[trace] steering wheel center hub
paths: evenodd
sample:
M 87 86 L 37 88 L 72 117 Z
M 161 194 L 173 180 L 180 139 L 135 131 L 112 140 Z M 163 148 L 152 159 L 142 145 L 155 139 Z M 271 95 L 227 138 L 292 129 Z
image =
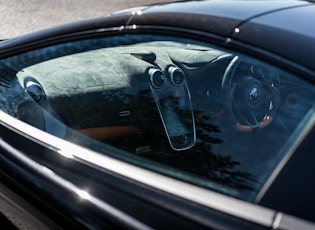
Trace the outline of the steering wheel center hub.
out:
M 236 95 L 236 100 L 238 97 L 239 104 L 246 110 L 256 110 L 260 108 L 262 102 L 264 97 L 263 92 L 263 88 L 260 82 L 256 79 L 252 77 L 244 77 L 244 79 L 240 81 L 240 82 L 237 88 Z
M 259 99 L 258 89 L 255 87 L 251 90 L 249 97 L 250 97 L 250 101 L 255 102 Z

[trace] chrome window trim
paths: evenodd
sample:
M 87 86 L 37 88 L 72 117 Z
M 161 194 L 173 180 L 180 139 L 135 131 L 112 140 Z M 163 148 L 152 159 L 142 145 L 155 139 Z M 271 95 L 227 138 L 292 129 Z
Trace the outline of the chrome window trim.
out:
M 299 219 L 295 217 L 288 215 L 283 214 L 283 213 L 280 212 L 276 215 L 279 216 L 279 221 L 277 222 L 273 225 L 273 229 L 279 229 L 294 230 L 298 229 L 309 230 L 314 230 L 314 224 L 310 222 L 306 221 L 302 221 Z M 275 224 L 278 223 L 278 225 Z
M 56 137 L 23 122 L 9 115 L 0 110 L 0 124 L 43 145 L 49 145 L 52 149 L 56 149 L 59 154 L 69 158 L 78 158 L 82 161 L 102 168 L 152 187 L 185 199 L 216 210 L 245 220 L 268 227 L 273 226 L 275 219 L 277 213 L 273 210 L 249 203 L 208 190 L 156 173 L 101 154 L 97 153 Z M 60 177 L 45 167 L 36 167 L 41 174 L 61 183 L 64 179 Z M 35 167 L 39 164 L 16 150 L 11 154 L 19 154 L 19 157 L 30 163 Z M 78 189 L 72 182 L 70 187 Z M 70 183 L 65 180 L 64 183 Z
M 56 137 L 19 120 L 11 116 L 0 110 L 0 124 L 42 145 L 47 145 L 63 156 L 69 158 L 78 158 L 81 162 L 85 162 L 90 165 L 92 164 L 117 174 L 134 180 L 157 189 L 210 208 L 223 213 L 267 227 L 271 227 L 275 229 L 314 229 L 314 223 L 307 221 L 267 208 L 208 190 L 147 170 L 90 150 Z M 132 223 L 133 226 L 139 229 L 149 229 L 148 226 L 121 212 L 121 211 L 83 190 L 71 182 L 59 176 L 45 166 L 42 165 L 10 146 L 0 138 L 0 146 L 11 149 L 10 153 L 30 166 L 42 175 L 54 181 L 66 189 L 76 193 L 80 198 L 88 200 L 100 208 L 107 212 L 112 211 L 125 221 Z M 309 122 L 315 123 L 315 119 L 310 119 Z M 310 130 L 306 129 L 305 134 Z M 310 117 L 315 118 L 315 115 Z
M 46 178 L 50 181 L 52 181 L 59 185 L 66 190 L 72 193 L 77 195 L 79 199 L 85 200 L 91 203 L 95 206 L 102 210 L 106 213 L 113 216 L 121 222 L 135 229 L 151 229 L 150 227 L 136 219 L 104 201 L 82 189 L 73 183 L 56 174 L 50 169 L 44 166 L 25 155 L 23 153 L 11 146 L 2 139 L 0 137 L 0 144 L 1 148 L 6 150 L 12 154 L 17 159 L 21 162 L 34 170 L 38 173 Z
M 271 209 L 254 204 L 248 203 L 244 201 L 208 190 L 147 170 L 90 150 L 79 146 L 54 136 L 25 123 L 9 115 L 0 110 L 0 124 L 42 145 L 47 145 L 54 149 L 60 154 L 68 158 L 77 158 L 84 162 L 103 168 L 117 174 L 134 180 L 157 189 L 182 198 L 233 216 L 267 227 L 286 229 L 293 229 L 298 226 L 302 226 L 306 229 L 314 229 L 314 224 Z M 82 198 L 87 199 L 99 207 L 108 211 L 109 209 L 129 220 L 139 227 L 146 229 L 148 227 L 130 217 L 125 215 L 115 208 L 110 206 L 101 200 L 86 192 L 72 183 L 62 178 L 46 167 L 41 165 L 12 147 L 0 139 L 0 144 L 5 147 L 12 149 L 11 154 L 31 166 L 44 176 L 58 183 L 67 189 L 72 191 Z

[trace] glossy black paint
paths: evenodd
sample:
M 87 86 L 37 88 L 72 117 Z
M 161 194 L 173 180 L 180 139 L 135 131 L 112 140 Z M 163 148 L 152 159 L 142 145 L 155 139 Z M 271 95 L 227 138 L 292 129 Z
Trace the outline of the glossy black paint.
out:
M 135 14 L 131 19 L 129 23 L 130 25 L 145 26 L 145 25 L 166 26 L 189 29 L 198 31 L 202 31 L 214 34 L 228 38 L 231 36 L 234 30 L 238 25 L 255 17 L 286 8 L 296 7 L 302 5 L 307 5 L 309 4 L 304 2 L 278 1 L 273 2 L 255 1 L 204 1 L 196 3 L 198 2 L 175 3 L 167 5 L 155 6 L 146 9 L 140 14 Z
M 29 213 L 38 219 L 39 224 L 31 226 L 37 228 L 46 227 L 56 229 L 66 229 L 70 228 L 81 229 L 147 229 L 151 228 L 164 229 L 170 228 L 177 229 L 226 229 L 233 225 L 235 229 L 267 229 L 261 226 L 201 206 L 194 203 L 149 187 L 107 171 L 100 171 L 85 164 L 77 159 L 65 159 L 47 146 L 37 146 L 31 141 L 1 126 L 0 133 L 6 135 L 5 142 L 0 141 L 1 187 L 8 188 L 2 191 L 5 196 L 13 197 L 17 200 L 21 200 L 25 203 L 18 203 L 18 209 L 23 211 L 22 215 L 15 217 L 21 221 L 28 221 L 23 218 L 23 213 Z M 33 167 L 18 156 L 22 152 L 32 155 L 32 159 L 60 175 L 66 180 L 80 187 L 91 187 L 94 196 L 106 202 L 106 206 L 100 206 L 97 202 L 82 199 L 73 191 L 63 184 L 48 177 L 42 170 Z M 20 145 L 20 150 L 9 147 L 18 141 Z M 117 211 L 114 207 L 118 207 Z
M 304 66 L 314 71 L 315 69 L 314 65 L 315 51 L 314 45 L 315 33 L 314 27 L 311 22 L 315 21 L 315 13 L 314 15 L 315 6 L 306 5 L 308 6 L 302 6 L 286 9 L 279 12 L 275 12 L 255 18 L 239 26 L 239 32 L 234 34 L 234 39 L 247 43 L 264 50 L 281 56 L 287 59 Z
M 38 210 L 57 225 L 54 227 L 99 228 L 106 226 L 110 228 L 131 228 L 144 227 L 148 224 L 156 228 L 207 228 L 224 229 L 238 226 L 241 229 L 263 229 L 266 228 L 201 206 L 189 201 L 165 193 L 106 171 L 98 171 L 76 159 L 66 161 L 62 158 L 54 157 L 48 152 L 55 152 L 48 146 L 39 146 L 35 149 L 32 140 L 16 134 L 13 130 L 1 124 L 0 132 L 4 141 L 13 146 L 18 142 L 15 150 L 1 144 L 0 167 L 0 186 L 8 188 L 7 197 L 13 194 L 28 203 L 19 207 L 25 211 Z M 7 57 L 14 54 L 60 42 L 113 33 L 156 32 L 178 34 L 210 40 L 218 44 L 240 50 L 272 60 L 281 60 L 282 65 L 300 68 L 296 72 L 306 73 L 309 77 L 315 70 L 313 63 L 315 59 L 314 41 L 315 37 L 314 31 L 315 11 L 313 4 L 305 1 L 257 2 L 215 2 L 201 2 L 173 3 L 169 5 L 154 6 L 143 8 L 143 12 L 134 14 L 130 11 L 120 12 L 109 17 L 89 20 L 57 27 L 1 42 L 0 47 L 0 57 Z M 50 157 L 51 167 L 57 172 L 60 165 L 66 166 L 67 172 L 62 172 L 63 178 L 79 185 L 87 183 L 92 186 L 96 195 L 113 207 L 119 207 L 126 216 L 119 216 L 109 210 L 100 209 L 96 204 L 79 200 L 77 195 L 44 175 L 14 156 L 16 150 L 31 154 L 34 160 L 44 165 L 46 157 Z M 277 186 L 282 186 L 282 182 L 276 182 L 261 203 L 269 207 L 274 196 L 281 197 L 276 192 Z M 310 153 L 312 141 L 306 141 L 300 148 L 303 153 L 305 149 Z M 89 215 L 90 222 L 85 222 L 80 216 Z M 42 222 L 46 221 L 40 215 L 34 214 Z M 136 219 L 141 219 L 144 223 L 138 223 Z M 286 200 L 278 200 L 280 205 Z M 140 209 L 135 210 L 135 202 Z M 302 168 L 304 163 L 300 163 L 298 167 Z M 303 202 L 308 202 L 305 195 Z M 290 211 L 288 206 L 284 211 Z M 105 190 L 106 196 L 102 195 Z M 173 225 L 169 225 L 171 220 Z
M 137 25 L 138 29 L 148 30 L 154 26 L 164 28 L 169 32 L 173 29 L 177 31 L 179 27 L 201 36 L 206 36 L 206 40 L 254 55 L 272 63 L 277 63 L 283 67 L 308 77 L 313 74 L 314 68 L 312 64 L 314 57 L 313 42 L 314 36 L 313 21 L 315 20 L 314 7 L 313 3 L 306 1 L 213 1 L 206 1 L 196 4 L 192 4 L 188 2 L 182 4 L 174 3 L 169 6 L 157 6 L 146 9 L 143 13 L 134 15 L 130 20 L 130 25 Z

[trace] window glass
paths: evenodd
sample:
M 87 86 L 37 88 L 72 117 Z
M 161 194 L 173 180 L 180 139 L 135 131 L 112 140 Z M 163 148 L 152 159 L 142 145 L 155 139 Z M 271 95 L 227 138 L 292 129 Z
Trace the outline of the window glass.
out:
M 314 86 L 309 83 L 280 69 L 256 59 L 207 44 L 181 38 L 150 35 L 126 35 L 72 42 L 32 51 L 2 60 L 0 64 L 1 73 L 0 86 L 1 93 L 0 102 L 1 109 L 15 117 L 59 137 L 90 148 L 99 152 L 178 179 L 249 201 L 253 201 L 268 178 L 295 142 L 313 113 Z

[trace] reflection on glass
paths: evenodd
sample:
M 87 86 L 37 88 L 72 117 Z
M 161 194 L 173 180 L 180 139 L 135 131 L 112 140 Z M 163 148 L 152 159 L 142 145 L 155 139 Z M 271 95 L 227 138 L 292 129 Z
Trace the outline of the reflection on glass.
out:
M 0 61 L 0 104 L 1 110 L 42 130 L 96 151 L 166 175 L 243 199 L 253 201 L 264 184 L 299 135 L 304 129 L 308 119 L 307 114 L 314 106 L 314 88 L 312 84 L 277 68 L 253 58 L 192 40 L 154 35 L 124 35 L 105 38 L 99 38 L 66 43 L 25 53 Z M 36 101 L 24 89 L 23 80 L 30 77 L 36 80 L 46 94 Z M 148 61 L 137 57 L 140 49 L 144 53 L 154 53 L 157 58 Z M 176 76 L 169 71 L 172 66 L 180 69 L 184 75 Z M 149 69 L 157 69 L 159 74 L 157 79 L 150 79 Z M 77 194 L 85 199 L 90 198 L 88 193 L 81 191 Z M 81 131 L 93 131 L 97 140 L 91 139 L 89 133 Z M 74 153 L 59 152 L 68 157 L 73 157 Z M 236 128 L 246 126 L 246 130 Z

